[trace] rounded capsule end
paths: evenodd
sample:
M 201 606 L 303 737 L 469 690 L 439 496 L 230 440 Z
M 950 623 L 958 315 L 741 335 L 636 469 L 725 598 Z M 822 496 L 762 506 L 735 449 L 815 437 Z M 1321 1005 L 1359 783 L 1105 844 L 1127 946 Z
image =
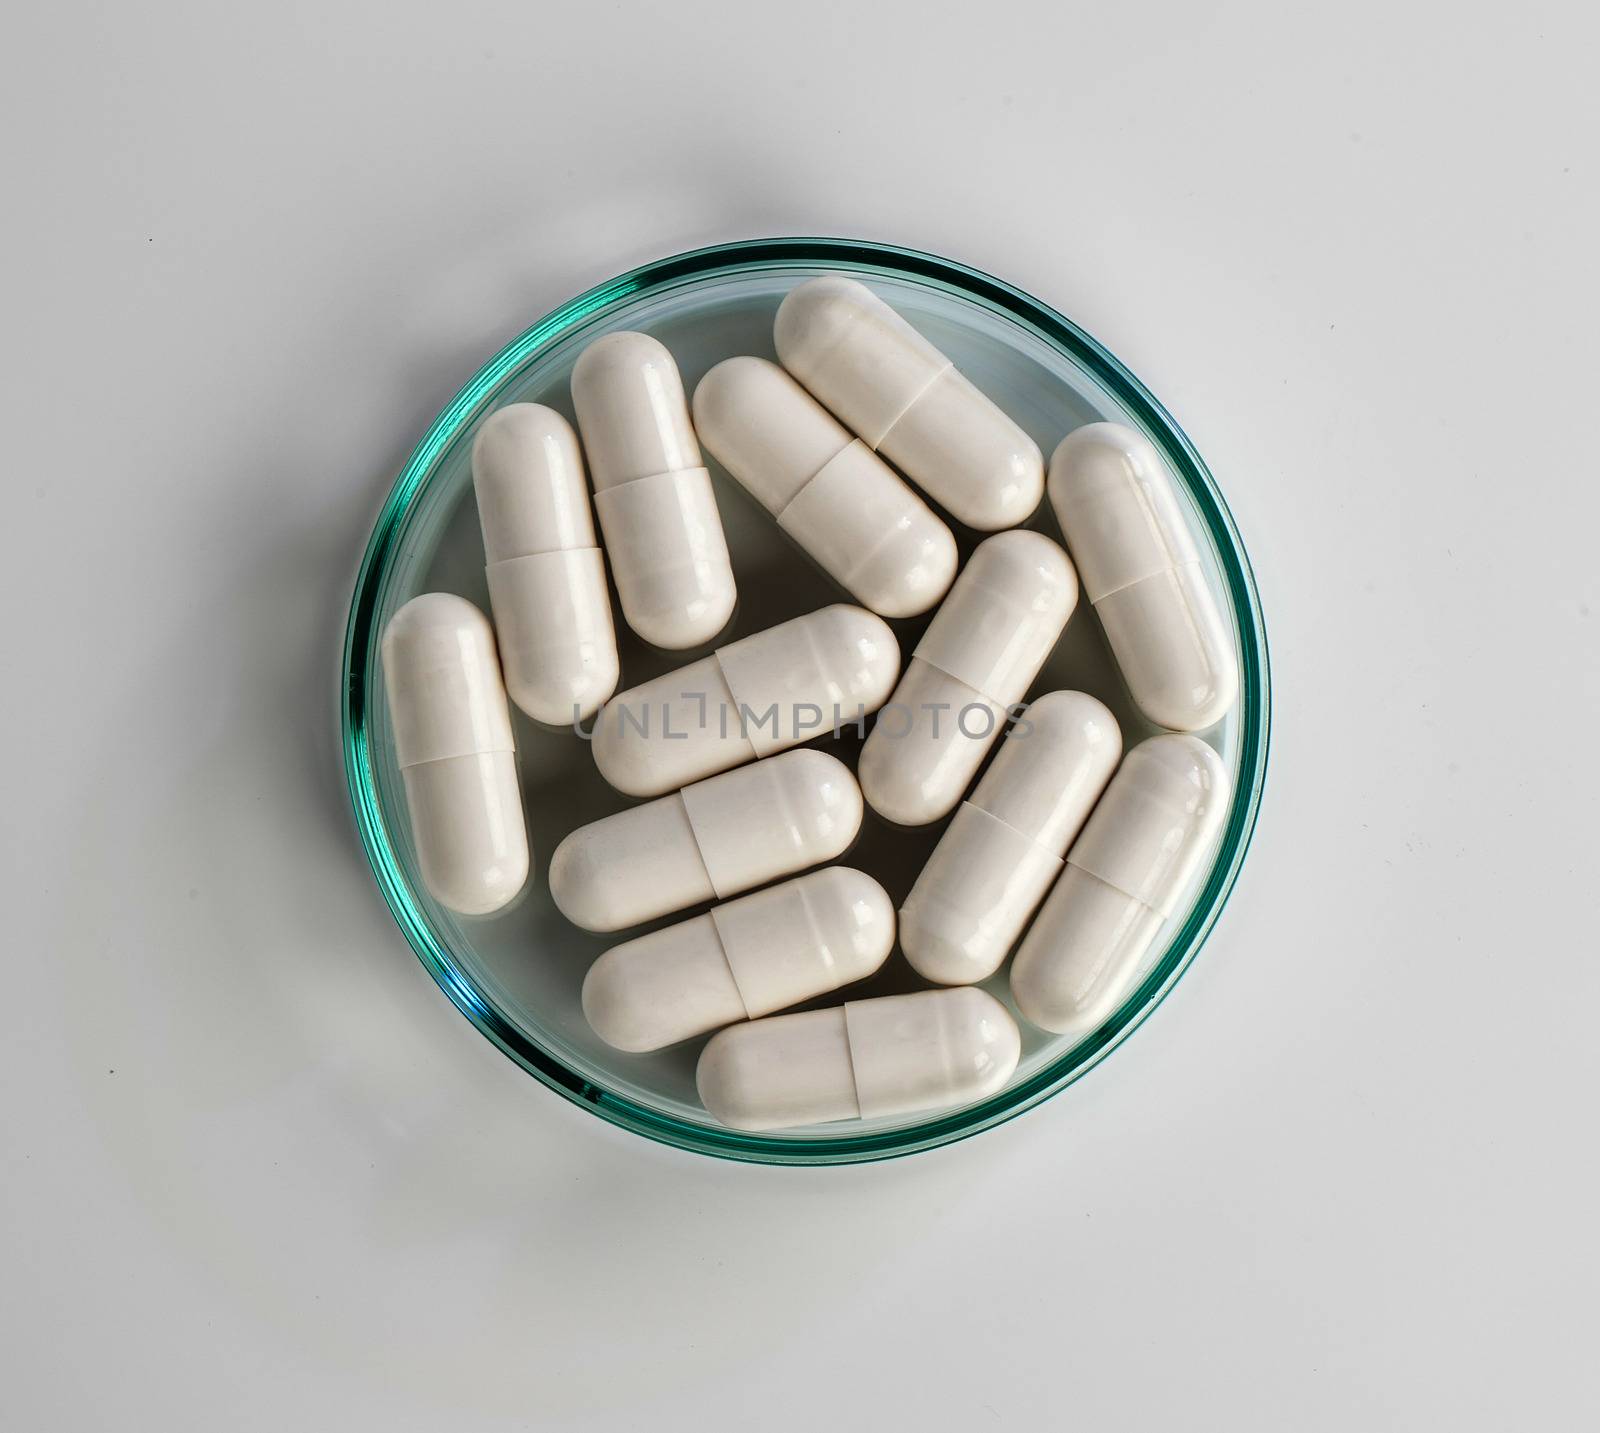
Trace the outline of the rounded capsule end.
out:
M 690 420 L 681 375 L 669 350 L 652 336 L 637 332 L 616 332 L 594 340 L 578 357 L 571 378 L 571 394 L 596 494 L 660 474 L 698 468 L 702 461 Z
M 1166 691 L 1145 691 L 1140 693 L 1138 704 L 1141 710 L 1153 723 L 1177 732 L 1204 731 L 1220 722 L 1232 708 L 1237 698 L 1237 684 L 1224 672 L 1215 674 L 1216 679 L 1199 685 Z
M 739 480 L 744 481 L 739 459 L 783 395 L 778 390 L 792 382 L 777 366 L 753 356 L 741 355 L 724 360 L 707 371 L 695 387 L 691 405 L 693 424 L 700 440 Z
M 826 752 L 803 748 L 786 754 L 776 768 L 788 812 L 798 828 L 810 865 L 840 857 L 850 846 L 858 834 L 864 816 L 864 803 L 857 781 L 846 764 Z
M 1114 1014 L 1148 964 L 1148 955 L 1162 928 L 1163 917 L 1142 902 L 1080 868 L 1069 864 L 1019 948 L 1010 970 L 1010 988 L 1019 1013 L 1033 1026 L 1077 1041 L 1089 1036 Z
M 1038 507 L 1045 493 L 1045 472 L 1043 455 L 1037 446 L 1017 429 L 1016 440 L 995 458 L 977 497 L 964 505 L 958 517 L 969 526 L 979 531 L 995 532 L 1015 527 L 1028 520 Z
M 942 600 L 952 585 L 960 562 L 956 542 L 950 530 L 925 508 L 920 513 L 912 512 L 898 536 L 883 546 L 868 570 L 858 580 L 873 610 L 885 617 L 899 619 L 923 614 Z
M 1223 719 L 1236 703 L 1239 685 L 1238 662 L 1198 563 L 1190 563 L 1149 577 L 1104 597 L 1094 606 L 1136 705 L 1153 723 L 1183 734 L 1208 729 Z
M 967 986 L 940 992 L 951 1008 L 946 1018 L 948 1066 L 960 1076 L 962 1099 L 969 1101 L 986 1098 L 998 1092 L 1011 1079 L 1021 1056 L 1021 1035 L 1015 1020 L 1002 1003 L 983 989 Z
M 655 743 L 645 739 L 628 726 L 627 712 L 617 710 L 617 704 L 632 694 L 624 693 L 602 708 L 596 717 L 590 739 L 591 750 L 597 769 L 610 786 L 626 795 L 637 797 L 655 797 L 673 788 L 674 782 L 670 774 L 664 776 Z
M 626 882 L 629 872 L 619 869 L 615 862 L 597 855 L 593 848 L 592 828 L 585 826 L 573 831 L 559 843 L 549 860 L 548 881 L 552 900 L 562 915 L 574 924 L 589 931 L 609 932 L 623 927 L 616 920 L 615 911 L 626 908 L 620 900 L 618 886 Z
M 977 691 L 920 657 L 913 656 L 892 702 L 882 709 L 860 753 L 857 774 L 865 801 L 880 816 L 897 825 L 912 827 L 929 824 L 955 809 L 1004 720 L 1003 713 Z
M 916 433 L 898 425 L 885 439 L 883 449 L 911 474 L 925 473 L 931 490 L 961 522 L 978 531 L 991 532 L 1014 528 L 1029 519 L 1045 495 L 1045 463 L 1038 444 L 962 375 L 953 370 L 942 377 L 911 410 L 922 421 Z
M 892 630 L 882 618 L 858 606 L 837 604 L 810 614 L 817 631 L 814 646 L 826 680 L 842 693 L 843 719 L 851 718 L 858 703 L 869 714 L 883 705 L 894 689 L 900 670 L 900 649 Z
M 744 1068 L 756 1052 L 748 1048 L 748 1040 L 740 1034 L 740 1027 L 734 1025 L 713 1035 L 700 1055 L 696 1068 L 696 1089 L 702 1104 L 717 1122 L 729 1128 L 753 1132 L 769 1127 L 769 1122 L 754 1105 L 747 1092 L 748 1078 Z
M 690 601 L 647 606 L 639 602 L 623 605 L 629 627 L 648 644 L 664 650 L 682 651 L 701 646 L 711 641 L 728 625 L 737 603 L 737 593 L 729 573 L 727 581 L 707 581 Z
M 534 721 L 553 727 L 570 726 L 575 722 L 586 721 L 597 713 L 615 689 L 619 673 L 618 665 L 614 660 L 602 668 L 586 667 L 568 674 L 543 673 L 537 679 L 505 672 L 507 693 L 519 709 Z
M 1024 528 L 997 533 L 977 546 L 963 574 L 977 585 L 990 585 L 1027 594 L 1029 604 L 1036 612 L 1052 614 L 1064 623 L 1078 601 L 1078 578 L 1070 558 L 1060 545 L 1044 535 Z
M 643 1053 L 659 1047 L 657 1033 L 648 1022 L 640 1019 L 640 1006 L 626 953 L 626 946 L 615 946 L 603 953 L 590 968 L 582 984 L 581 1003 L 584 1015 L 592 1029 L 608 1046 L 626 1053 Z
M 835 867 L 800 878 L 804 885 L 806 902 L 832 963 L 835 989 L 870 976 L 883 965 L 895 943 L 896 919 L 892 901 L 877 880 L 854 868 Z
M 650 335 L 635 331 L 620 331 L 598 337 L 585 347 L 574 365 L 571 382 L 575 396 L 607 385 L 620 377 L 628 378 L 666 366 L 677 376 L 676 364 L 666 346 Z
M 782 515 L 815 476 L 851 442 L 850 435 L 781 367 L 763 358 L 740 356 L 720 362 L 703 376 L 693 397 L 693 419 L 701 443 L 773 515 Z
M 1076 736 L 1084 745 L 1100 748 L 1114 745 L 1120 749 L 1120 729 L 1110 708 L 1087 692 L 1062 688 L 1042 695 L 1026 706 L 1025 715 L 1033 730 L 1028 737 L 1041 736 L 1051 741 Z
M 902 908 L 899 918 L 899 940 L 908 963 L 923 978 L 937 985 L 962 986 L 988 978 L 998 966 L 998 961 L 991 963 L 992 952 L 985 948 L 978 923 L 962 917 L 964 913 L 953 913 L 936 901 L 915 901 Z M 1002 960 L 1006 951 L 1001 950 L 998 955 Z
M 427 592 L 410 599 L 390 619 L 385 629 L 383 640 L 385 652 L 413 641 L 464 632 L 487 634 L 493 641 L 493 631 L 487 618 L 475 604 L 453 593 Z
M 774 324 L 774 345 L 783 366 L 798 375 L 806 371 L 845 340 L 854 326 L 881 305 L 865 284 L 840 276 L 823 276 L 803 282 L 788 293 L 780 305 Z
M 441 904 L 460 915 L 472 917 L 491 916 L 505 911 L 520 895 L 526 884 L 529 868 L 525 853 L 522 859 L 501 861 L 479 866 L 452 865 L 427 871 L 424 879 L 431 895 Z
M 442 905 L 463 916 L 487 916 L 502 911 L 516 900 L 526 886 L 531 864 L 513 752 L 508 750 L 470 754 L 430 761 L 406 768 L 403 774 L 420 872 L 428 892 Z
M 736 414 L 742 405 L 768 387 L 766 370 L 774 366 L 765 360 L 749 355 L 738 355 L 715 364 L 705 373 L 697 385 L 692 399 L 692 410 L 697 429 L 708 420 L 714 423 Z
M 471 460 L 474 482 L 481 494 L 486 486 L 525 482 L 530 463 L 544 461 L 553 471 L 565 472 L 578 454 L 577 437 L 565 417 L 556 410 L 537 403 L 511 403 L 497 410 L 482 423 L 473 442 Z
M 596 546 L 583 461 L 576 433 L 560 412 L 537 404 L 514 403 L 495 411 L 479 428 L 472 447 L 471 468 L 486 561 L 490 566 L 530 554 L 589 548 Z
M 1172 792 L 1181 793 L 1182 806 L 1188 815 L 1204 816 L 1229 797 L 1230 784 L 1225 764 L 1216 750 L 1198 737 L 1182 733 L 1164 733 L 1149 738 L 1132 748 L 1124 759 L 1119 777 L 1122 783 L 1157 789 L 1170 801 Z
M 1047 482 L 1049 496 L 1057 507 L 1127 483 L 1129 479 L 1160 470 L 1163 465 L 1147 438 L 1133 429 L 1118 423 L 1102 421 L 1083 425 L 1064 437 L 1052 453 Z

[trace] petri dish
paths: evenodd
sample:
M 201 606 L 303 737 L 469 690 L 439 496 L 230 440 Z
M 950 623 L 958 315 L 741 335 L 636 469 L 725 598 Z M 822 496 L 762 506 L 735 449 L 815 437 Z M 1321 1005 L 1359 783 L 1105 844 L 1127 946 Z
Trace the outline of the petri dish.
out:
M 347 779 L 360 836 L 383 894 L 408 942 L 449 998 L 476 1027 L 544 1086 L 614 1124 L 670 1145 L 712 1156 L 788 1165 L 856 1163 L 927 1150 L 984 1131 L 1055 1096 L 1116 1048 L 1151 1012 L 1194 960 L 1222 912 L 1246 854 L 1260 803 L 1269 749 L 1270 673 L 1264 620 L 1246 552 L 1218 485 L 1183 432 L 1146 388 L 1100 344 L 1046 304 L 992 276 L 930 254 L 859 240 L 781 237 L 726 244 L 669 257 L 613 278 L 546 315 L 482 367 L 427 429 L 384 503 L 357 573 L 343 655 L 339 711 Z M 378 643 L 390 615 L 419 591 L 451 590 L 488 609 L 469 448 L 479 422 L 506 402 L 542 402 L 572 417 L 568 379 L 577 356 L 594 337 L 623 328 L 649 331 L 673 352 L 690 393 L 704 371 L 734 353 L 773 357 L 772 316 L 794 284 L 824 272 L 860 278 L 915 324 L 1049 453 L 1064 434 L 1088 421 L 1115 420 L 1144 431 L 1167 460 L 1239 654 L 1241 693 L 1233 712 L 1204 736 L 1226 760 L 1234 793 L 1217 850 L 1123 1004 L 1085 1039 L 1052 1036 L 1022 1022 L 1023 1056 L 1009 1085 L 983 1102 L 932 1114 L 751 1135 L 717 1125 L 697 1101 L 693 1071 L 703 1039 L 645 1056 L 612 1051 L 589 1030 L 579 1004 L 583 976 L 604 948 L 655 926 L 607 936 L 577 930 L 555 910 L 543 877 L 551 850 L 570 829 L 632 804 L 599 776 L 580 732 L 540 727 L 513 711 L 534 871 L 520 901 L 491 918 L 462 918 L 435 903 L 418 878 L 400 774 L 394 762 Z M 624 688 L 680 666 L 721 644 L 832 602 L 849 600 L 707 454 L 739 586 L 739 605 L 728 628 L 708 647 L 670 654 L 644 645 L 617 618 Z M 1127 747 L 1157 730 L 1134 709 L 1087 601 L 1080 602 L 1061 641 L 1028 695 L 1072 687 L 1098 695 L 1119 718 Z M 879 878 L 898 906 L 947 823 L 906 831 L 868 811 L 858 842 L 839 859 Z M 897 950 L 874 978 L 813 1003 L 818 1006 L 923 987 Z M 816 741 L 852 765 L 861 738 L 849 728 Z M 891 623 L 907 658 L 931 615 Z M 1047 500 L 1024 525 L 1061 540 Z M 1008 964 L 983 985 L 1009 1007 Z M 983 535 L 953 524 L 964 560 Z

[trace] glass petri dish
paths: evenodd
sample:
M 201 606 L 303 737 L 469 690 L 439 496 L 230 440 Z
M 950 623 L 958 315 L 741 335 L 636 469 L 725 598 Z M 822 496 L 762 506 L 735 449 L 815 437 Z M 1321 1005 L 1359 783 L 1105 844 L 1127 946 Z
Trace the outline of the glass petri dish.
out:
M 1153 396 L 1104 348 L 1059 313 L 1006 283 L 935 255 L 856 240 L 793 238 L 732 243 L 665 258 L 603 283 L 541 319 L 482 368 L 433 423 L 401 472 L 378 518 L 356 579 L 344 650 L 340 713 L 347 780 L 361 837 L 382 892 L 414 951 L 463 1015 L 547 1088 L 623 1128 L 696 1153 L 758 1162 L 809 1165 L 861 1162 L 926 1150 L 987 1130 L 1056 1094 L 1102 1059 L 1145 1019 L 1189 966 L 1219 917 L 1245 856 L 1260 802 L 1268 754 L 1270 679 L 1265 629 L 1249 561 L 1223 497 L 1193 446 Z M 621 328 L 651 332 L 674 353 L 689 391 L 712 364 L 740 352 L 772 357 L 772 320 L 782 296 L 799 280 L 830 271 L 860 278 L 912 321 L 1034 438 L 1046 456 L 1069 430 L 1105 418 L 1142 429 L 1176 474 L 1209 579 L 1222 602 L 1239 654 L 1242 695 L 1233 712 L 1206 736 L 1233 772 L 1234 794 L 1220 843 L 1127 999 L 1096 1031 L 1079 1041 L 1046 1034 L 1021 1021 L 1024 1053 L 1011 1083 L 987 1100 L 935 1114 L 754 1134 L 719 1127 L 697 1102 L 693 1072 L 703 1039 L 647 1056 L 611 1051 L 588 1028 L 579 1005 L 583 975 L 604 948 L 655 926 L 609 936 L 579 931 L 556 912 L 543 877 L 551 850 L 570 829 L 632 804 L 600 778 L 579 733 L 542 728 L 513 712 L 535 872 L 514 907 L 485 919 L 462 918 L 433 902 L 419 879 L 400 773 L 394 760 L 378 641 L 391 614 L 420 591 L 451 590 L 489 610 L 469 460 L 477 423 L 509 401 L 543 402 L 572 417 L 568 383 L 575 358 L 592 338 Z M 739 609 L 718 644 L 847 597 L 708 456 L 740 591 Z M 1081 600 L 1062 640 L 1028 695 L 1069 687 L 1091 692 L 1113 708 L 1129 746 L 1156 730 L 1133 708 L 1089 606 Z M 869 809 L 860 838 L 840 860 L 877 876 L 899 906 L 946 823 L 908 831 L 880 821 Z M 636 640 L 618 617 L 624 688 L 682 665 L 711 648 L 664 654 Z M 922 988 L 898 950 L 875 977 L 813 1005 Z M 860 738 L 850 730 L 817 742 L 853 765 Z M 907 656 L 932 614 L 892 624 Z M 1048 502 L 1025 525 L 1061 540 Z M 1010 1006 L 1007 964 L 984 986 Z M 953 525 L 965 559 L 982 536 Z

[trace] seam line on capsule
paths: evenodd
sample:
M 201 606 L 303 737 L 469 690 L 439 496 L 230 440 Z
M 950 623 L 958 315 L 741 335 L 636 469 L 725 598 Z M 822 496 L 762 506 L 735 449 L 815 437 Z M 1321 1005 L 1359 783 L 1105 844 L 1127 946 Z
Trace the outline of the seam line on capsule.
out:
M 750 753 L 749 760 L 761 760 L 763 755 L 743 727 L 743 717 L 744 705 L 743 700 L 722 660 L 722 648 L 718 648 L 711 654 L 717 665 L 723 684 L 732 700 L 734 708 L 733 717 L 739 724 L 741 738 Z M 698 834 L 696 840 L 698 846 Z
M 718 944 L 719 952 L 722 956 L 747 1020 L 755 1018 L 751 1014 L 747 998 L 739 982 L 737 974 L 727 953 L 726 942 L 717 918 L 717 911 L 713 909 L 708 913 Z
M 1056 855 L 1035 837 L 1030 835 L 1013 824 L 985 808 L 979 806 L 969 798 L 962 801 L 961 806 L 970 806 L 1022 838 L 1032 847 L 1064 865 L 1065 857 Z
M 781 523 L 782 518 L 806 490 L 810 487 L 826 468 L 852 445 L 848 443 L 812 472 L 796 489 L 792 496 L 777 509 L 769 509 L 774 519 Z M 861 440 L 852 438 L 852 442 Z
M 914 650 L 912 655 L 914 659 L 920 660 L 929 667 L 939 672 L 950 680 L 975 693 L 985 701 L 1000 709 L 1002 717 L 1005 713 L 1006 705 L 987 692 L 957 676 L 919 652 Z M 999 736 L 998 722 L 994 735 Z
M 601 550 L 598 543 L 591 543 L 576 547 L 549 547 L 485 562 L 485 572 L 507 564 L 525 561 L 530 558 L 580 553 L 597 550 Z
M 599 493 L 617 491 L 640 483 L 689 473 L 709 472 L 703 460 L 700 464 L 688 467 L 669 468 L 655 472 L 644 474 L 609 485 L 605 488 L 596 490 L 594 495 L 598 497 Z
M 1191 567 L 1200 568 L 1201 560 L 1196 558 L 1179 562 L 1170 561 L 1163 567 L 1115 587 L 1109 588 L 1090 601 L 1091 607 L 1096 606 L 1107 597 L 1155 578 Z
M 857 1002 L 849 1000 L 840 1007 L 844 1021 L 846 1053 L 850 1066 L 850 1074 L 857 1110 L 856 1118 L 863 1118 L 861 1094 L 854 1055 L 853 1036 L 850 1017 L 850 1011 Z
M 1091 607 L 1103 599 L 1149 578 L 1190 565 L 1198 565 L 1199 557 L 1178 561 L 1165 524 L 1161 521 L 1149 496 L 1149 490 L 1145 484 L 1136 483 L 1136 494 L 1139 507 L 1149 526 L 1157 535 L 1166 558 L 1166 566 L 1102 592 L 1098 597 L 1091 599 Z
M 1164 923 L 1172 918 L 1140 896 L 1107 879 L 1096 872 L 1073 861 L 1070 850 L 1064 864 L 1078 870 L 1088 878 L 1123 896 L 1159 916 Z
M 813 907 L 808 888 L 803 879 L 795 882 L 795 886 L 805 918 L 813 949 L 819 952 L 824 960 L 829 980 L 826 994 L 840 989 L 842 982 L 839 976 L 839 962 Z
M 888 439 L 897 425 L 901 422 L 932 386 L 954 368 L 953 360 L 948 360 L 924 383 L 896 414 L 894 418 L 886 425 L 878 442 L 868 444 L 876 453 Z
M 676 793 L 688 824 L 698 860 L 715 899 L 724 900 L 727 896 L 713 875 L 706 860 L 699 830 L 696 823 L 693 810 L 685 796 L 685 790 Z
M 804 635 L 807 654 L 815 671 L 826 677 L 827 667 L 825 656 L 818 648 L 816 635 L 812 626 L 808 624 L 801 629 Z M 844 693 L 830 684 L 830 689 L 828 695 L 833 705 L 839 706 Z M 805 745 L 804 741 L 793 744 Z M 791 715 L 797 708 L 791 708 Z M 820 728 L 815 735 L 821 735 Z M 798 731 L 791 734 L 798 735 Z
M 514 742 L 510 745 L 502 746 L 498 745 L 483 749 L 477 749 L 455 753 L 404 764 L 397 763 L 397 769 L 403 772 L 444 762 L 460 760 L 467 757 L 493 755 L 508 753 L 516 757 L 517 751 Z
M 901 529 L 892 526 L 878 538 L 867 551 L 858 558 L 850 575 L 853 579 L 864 569 L 870 565 L 887 547 L 901 535 Z M 922 500 L 908 482 L 895 473 L 896 478 L 905 486 L 907 494 L 916 502 L 921 504 Z

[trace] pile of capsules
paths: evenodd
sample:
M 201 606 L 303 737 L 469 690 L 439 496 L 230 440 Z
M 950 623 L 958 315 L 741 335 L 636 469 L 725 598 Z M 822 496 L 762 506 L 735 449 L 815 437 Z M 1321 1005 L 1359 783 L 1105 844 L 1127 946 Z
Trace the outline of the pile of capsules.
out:
M 381 642 L 394 739 L 423 880 L 439 903 L 469 916 L 502 911 L 525 887 L 530 863 L 507 696 L 541 724 L 594 720 L 590 750 L 605 780 L 642 803 L 571 832 L 549 862 L 550 894 L 565 917 L 589 931 L 617 931 L 712 901 L 709 911 L 609 948 L 586 975 L 582 1007 L 597 1036 L 620 1051 L 647 1052 L 714 1031 L 697 1064 L 704 1107 L 728 1127 L 761 1130 L 947 1108 L 990 1096 L 1013 1076 L 1022 1043 L 1013 1015 L 976 983 L 993 975 L 1020 939 L 1009 980 L 1017 1011 L 1042 1030 L 1083 1037 L 1123 1001 L 1218 835 L 1229 800 L 1228 775 L 1212 747 L 1190 734 L 1217 723 L 1237 696 L 1237 662 L 1165 465 L 1144 436 L 1111 422 L 1078 427 L 1054 450 L 1047 489 L 1074 559 L 1043 534 L 1018 529 L 1047 487 L 1040 449 L 913 327 L 858 281 L 825 275 L 794 287 L 775 317 L 777 363 L 736 356 L 709 370 L 688 402 L 672 355 L 644 333 L 612 332 L 584 349 L 570 381 L 581 440 L 557 411 L 528 403 L 503 407 L 480 426 L 472 456 L 494 625 L 460 596 L 424 593 L 395 613 Z M 628 626 L 656 647 L 685 650 L 713 640 L 734 612 L 735 581 L 700 442 L 859 605 L 831 605 L 718 648 L 711 655 L 621 694 L 605 554 Z M 1126 753 L 1111 711 L 1085 692 L 1057 691 L 1020 705 L 1076 607 L 1080 576 L 1136 706 L 1164 732 Z M 866 802 L 889 822 L 918 827 L 955 813 L 900 911 L 869 874 L 828 863 L 852 845 Z M 776 1015 L 874 973 L 889 956 L 897 935 L 906 959 L 935 989 Z M 802 743 L 875 714 L 857 769 Z M 885 618 L 921 614 L 939 607 L 906 665 Z M 985 538 L 960 571 L 953 534 L 915 488 Z M 968 799 L 961 799 L 1008 722 L 1002 748 Z

